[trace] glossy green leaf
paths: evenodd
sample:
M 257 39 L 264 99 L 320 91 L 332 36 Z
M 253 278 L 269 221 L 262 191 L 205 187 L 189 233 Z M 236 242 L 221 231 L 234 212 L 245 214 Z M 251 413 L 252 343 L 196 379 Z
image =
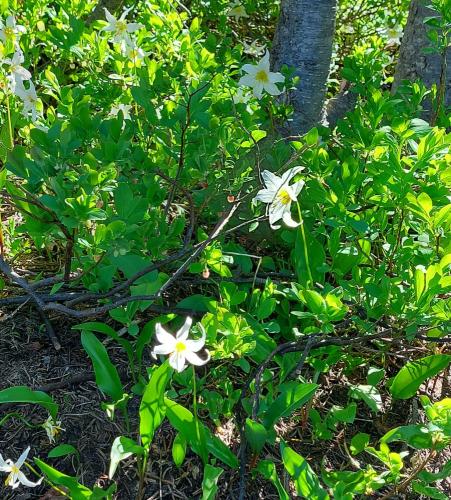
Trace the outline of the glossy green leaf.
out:
M 437 354 L 409 362 L 403 366 L 394 379 L 390 387 L 390 392 L 395 399 L 407 399 L 413 397 L 421 385 L 428 379 L 433 377 L 445 369 L 451 363 L 451 356 L 443 354 Z
M 140 419 L 140 434 L 143 447 L 147 448 L 152 441 L 155 431 L 159 427 L 165 416 L 166 408 L 164 400 L 164 396 L 167 384 L 171 378 L 173 371 L 167 360 L 153 372 L 147 385 L 142 398 L 139 411 Z
M 260 423 L 256 422 L 247 417 L 245 425 L 245 437 L 248 442 L 253 453 L 258 454 L 260 453 L 264 446 L 267 438 L 267 431 L 265 427 Z
M 47 409 L 54 420 L 55 420 L 58 412 L 58 406 L 49 395 L 41 391 L 35 391 L 25 386 L 8 387 L 7 389 L 0 390 L 0 404 L 5 403 L 30 403 L 37 404 Z
M 175 437 L 172 446 L 172 456 L 175 464 L 178 468 L 182 465 L 186 455 L 187 441 L 185 437 L 179 432 Z
M 260 460 L 255 469 L 257 471 L 266 479 L 270 481 L 275 487 L 278 493 L 280 500 L 289 500 L 290 498 L 288 494 L 284 488 L 278 476 L 277 471 L 275 465 L 272 461 L 268 460 Z
M 263 415 L 263 423 L 266 428 L 269 429 L 281 418 L 290 415 L 313 397 L 318 386 L 317 384 L 293 382 L 285 386 L 280 394 Z
M 73 446 L 69 444 L 60 444 L 52 449 L 47 455 L 48 458 L 57 458 L 73 454 L 79 457 L 79 453 L 77 449 Z
M 96 382 L 101 391 L 108 395 L 113 401 L 118 401 L 122 399 L 123 395 L 123 387 L 117 371 L 115 367 L 111 362 L 104 346 L 97 338 L 94 334 L 88 331 L 83 331 L 81 335 L 81 341 L 84 348 L 92 361 L 95 373 Z
M 309 500 L 324 500 L 329 499 L 329 495 L 327 493 L 322 487 L 317 476 L 304 458 L 289 447 L 282 441 L 280 446 L 283 463 L 285 468 L 292 478 L 294 482 L 298 495 Z
M 134 454 L 137 455 L 144 455 L 144 448 L 140 446 L 133 440 L 129 438 L 123 436 L 119 436 L 114 439 L 111 449 L 110 456 L 110 464 L 108 476 L 111 480 L 115 473 L 120 461 L 124 460 Z
M 202 485 L 202 500 L 214 500 L 218 489 L 217 484 L 220 476 L 224 472 L 222 468 L 213 466 L 209 464 L 205 464 L 204 473 Z

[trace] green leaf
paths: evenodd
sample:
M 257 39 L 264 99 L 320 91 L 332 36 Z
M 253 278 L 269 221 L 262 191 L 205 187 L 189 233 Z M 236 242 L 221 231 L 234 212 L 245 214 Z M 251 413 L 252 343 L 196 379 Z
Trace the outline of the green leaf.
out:
M 365 433 L 359 433 L 355 435 L 354 435 L 352 439 L 351 438 L 350 450 L 352 454 L 352 455 L 356 455 L 362 452 L 370 442 L 370 435 Z
M 375 386 L 383 379 L 385 372 L 386 371 L 382 368 L 379 369 L 374 367 L 370 367 L 368 370 L 367 381 L 368 385 Z
M 382 400 L 381 396 L 379 392 L 374 386 L 370 385 L 359 385 L 357 386 L 352 386 L 350 389 L 350 394 L 352 398 L 363 400 L 373 412 L 377 413 L 379 411 L 383 408 Z
M 17 386 L 15 387 L 11 387 L 0 391 L 0 403 L 33 403 L 41 406 L 48 410 L 53 419 L 55 420 L 58 412 L 58 406 L 49 395 L 41 391 L 35 391 L 25 386 Z
M 77 481 L 75 477 L 69 476 L 62 473 L 52 467 L 39 459 L 35 458 L 34 461 L 45 476 L 54 484 L 58 486 L 62 486 L 68 489 L 70 493 L 70 498 L 73 500 L 91 499 L 93 494 L 92 490 L 81 484 Z
M 449 364 L 451 360 L 451 356 L 443 354 L 436 354 L 414 361 L 408 362 L 398 373 L 395 377 L 390 387 L 390 392 L 395 399 L 407 399 L 413 397 L 423 382 L 444 370 Z
M 140 434 L 143 447 L 147 449 L 152 441 L 155 432 L 165 417 L 166 409 L 164 399 L 164 394 L 168 383 L 171 378 L 173 371 L 167 361 L 159 367 L 153 372 L 144 392 L 141 402 L 139 411 L 140 419 Z
M 433 204 L 431 199 L 427 193 L 423 192 L 417 198 L 417 202 L 428 216 L 433 207 Z
M 129 438 L 123 436 L 119 436 L 114 439 L 111 449 L 110 456 L 110 464 L 109 471 L 108 475 L 109 479 L 112 479 L 117 469 L 119 462 L 125 459 L 134 454 L 139 455 L 144 455 L 144 448 L 140 446 L 133 440 Z
M 313 313 L 318 314 L 322 314 L 326 312 L 327 306 L 326 302 L 322 296 L 317 292 L 313 290 L 306 290 L 303 295 L 306 301 L 308 307 Z
M 329 499 L 329 495 L 327 493 L 322 487 L 317 476 L 304 458 L 289 447 L 282 441 L 280 446 L 283 463 L 285 468 L 293 479 L 298 495 L 299 495 L 309 500 L 324 500 Z
M 252 450 L 255 454 L 259 454 L 263 448 L 265 444 L 267 437 L 267 431 L 263 425 L 247 417 L 245 425 L 245 436 Z
M 301 384 L 297 382 L 293 382 L 284 387 L 281 393 L 269 407 L 263 417 L 263 424 L 267 429 L 271 429 L 276 422 L 281 418 L 289 415 L 299 408 L 312 398 L 318 386 L 319 385 L 309 383 Z
M 54 448 L 48 453 L 47 457 L 50 458 L 57 458 L 65 456 L 72 454 L 76 455 L 79 459 L 79 453 L 77 449 L 73 446 L 69 444 L 60 444 Z
M 446 495 L 437 488 L 430 486 L 424 484 L 419 481 L 413 481 L 411 486 L 413 490 L 423 496 L 434 499 L 439 500 L 448 500 L 449 496 Z
M 257 471 L 266 479 L 272 482 L 276 489 L 278 493 L 280 500 L 290 500 L 290 498 L 279 479 L 275 465 L 272 461 L 266 460 L 260 460 L 255 470 Z
M 419 425 L 412 425 L 402 426 L 392 429 L 381 438 L 381 443 L 390 443 L 396 441 L 402 441 L 417 449 L 430 449 L 433 445 L 433 435 L 425 425 L 417 424 Z
M 238 467 L 238 459 L 227 446 L 217 437 L 213 435 L 209 429 L 199 422 L 199 431 L 201 435 L 201 443 L 197 437 L 197 431 L 193 414 L 189 410 L 169 399 L 165 397 L 166 411 L 166 415 L 173 427 L 182 434 L 190 445 L 194 452 L 203 458 L 210 452 L 217 458 L 233 469 Z M 204 437 L 207 449 L 203 449 L 202 437 Z
M 223 472 L 223 469 L 219 467 L 215 467 L 209 464 L 205 464 L 204 473 L 202 485 L 202 500 L 214 500 L 218 489 L 217 484 L 219 478 Z
M 181 433 L 177 433 L 176 437 L 174 439 L 172 446 L 172 455 L 174 462 L 177 467 L 181 466 L 184 460 L 186 455 L 187 441 Z
M 96 382 L 101 391 L 108 395 L 114 402 L 121 400 L 123 396 L 123 387 L 117 371 L 115 367 L 111 362 L 104 346 L 97 338 L 94 334 L 88 331 L 83 331 L 81 337 L 81 342 L 85 350 L 89 356 L 93 364 L 95 373 Z

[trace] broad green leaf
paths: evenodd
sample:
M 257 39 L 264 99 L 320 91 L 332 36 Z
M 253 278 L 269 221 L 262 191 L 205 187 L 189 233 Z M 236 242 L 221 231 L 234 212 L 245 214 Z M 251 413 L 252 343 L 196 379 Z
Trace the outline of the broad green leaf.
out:
M 288 494 L 284 488 L 278 476 L 277 471 L 275 465 L 272 461 L 268 460 L 260 460 L 255 470 L 257 471 L 266 479 L 270 481 L 275 487 L 278 493 L 280 500 L 289 500 L 290 498 Z
M 123 395 L 123 391 L 122 384 L 115 366 L 110 361 L 107 351 L 103 345 L 94 334 L 88 331 L 83 331 L 81 335 L 81 341 L 85 350 L 91 359 L 94 367 L 96 382 L 101 391 L 108 395 L 113 401 L 118 401 L 122 399 Z
M 73 446 L 69 444 L 60 444 L 51 450 L 47 455 L 48 458 L 57 458 L 73 454 L 79 457 L 79 453 L 77 449 Z
M 255 454 L 259 454 L 263 448 L 265 444 L 267 437 L 267 431 L 263 425 L 247 417 L 245 425 L 245 436 L 252 450 Z
M 218 489 L 217 484 L 219 478 L 223 472 L 223 469 L 219 467 L 215 467 L 209 464 L 205 464 L 204 473 L 202 485 L 202 500 L 214 500 Z
M 308 307 L 313 313 L 318 314 L 322 314 L 326 312 L 327 306 L 325 299 L 317 292 L 313 290 L 306 290 L 303 295 L 306 301 Z
M 182 465 L 186 455 L 187 441 L 181 433 L 177 433 L 174 439 L 172 446 L 172 456 L 175 464 L 178 468 Z
M 199 422 L 199 431 L 201 435 L 201 443 L 197 437 L 197 431 L 193 414 L 189 410 L 169 399 L 165 397 L 166 411 L 166 415 L 173 427 L 182 434 L 190 445 L 194 452 L 203 458 L 206 454 L 210 453 L 230 467 L 235 468 L 238 466 L 238 459 L 227 446 L 217 437 L 213 435 L 209 429 Z M 203 450 L 202 436 L 205 440 L 206 449 Z
M 68 489 L 72 500 L 80 500 L 93 498 L 93 491 L 78 482 L 76 478 L 62 473 L 39 459 L 35 458 L 34 461 L 44 475 L 54 484 L 58 486 L 62 486 Z
M 317 384 L 305 383 L 305 384 L 294 382 L 284 387 L 281 393 L 269 407 L 263 416 L 263 424 L 267 429 L 271 429 L 274 424 L 281 418 L 289 415 L 299 408 L 312 398 L 318 386 Z
M 432 447 L 433 443 L 433 435 L 425 425 L 417 424 L 419 425 L 412 425 L 402 426 L 392 429 L 381 438 L 381 443 L 390 443 L 396 441 L 402 441 L 417 449 L 427 449 Z
M 367 379 L 367 383 L 372 386 L 376 386 L 383 378 L 385 373 L 385 369 L 381 368 L 370 367 L 368 370 Z
M 17 386 L 15 387 L 10 387 L 1 391 L 0 392 L 0 404 L 5 403 L 33 403 L 41 406 L 48 410 L 53 419 L 55 420 L 58 412 L 58 406 L 49 395 L 41 391 L 35 391 L 25 386 Z
M 377 413 L 377 412 L 382 410 L 383 406 L 381 396 L 379 392 L 374 386 L 370 385 L 359 385 L 357 386 L 352 386 L 350 389 L 350 394 L 352 398 L 363 400 L 373 412 Z
M 395 399 L 407 399 L 413 397 L 423 382 L 433 377 L 445 369 L 449 364 L 451 360 L 451 356 L 443 354 L 437 354 L 409 362 L 402 368 L 395 377 L 390 387 L 390 392 Z
M 285 468 L 292 478 L 294 482 L 298 495 L 299 495 L 309 500 L 324 500 L 329 499 L 329 495 L 327 493 L 322 487 L 317 476 L 304 458 L 289 447 L 282 441 L 280 446 L 283 463 Z
M 423 481 L 429 483 L 435 481 L 439 481 L 451 477 L 451 460 L 448 460 L 441 470 L 438 472 L 434 473 L 424 470 L 419 473 L 418 477 Z
M 134 454 L 139 455 L 144 455 L 144 448 L 140 446 L 133 440 L 129 438 L 123 436 L 119 436 L 114 439 L 111 449 L 110 456 L 110 464 L 108 477 L 112 479 L 115 473 L 118 466 L 119 462 L 125 459 Z
M 433 205 L 432 201 L 430 197 L 427 193 L 423 192 L 417 198 L 417 202 L 428 216 L 433 207 Z
M 140 419 L 140 434 L 143 447 L 147 449 L 152 441 L 154 434 L 156 430 L 164 419 L 166 409 L 164 401 L 164 394 L 168 383 L 172 375 L 173 370 L 167 361 L 159 367 L 153 372 L 144 392 L 141 402 L 139 411 Z
M 352 437 L 350 446 L 350 450 L 352 454 L 352 455 L 356 455 L 362 452 L 370 442 L 370 435 L 365 433 L 358 433 Z
M 412 481 L 412 487 L 413 491 L 423 496 L 437 500 L 449 500 L 449 496 L 445 494 L 437 488 L 425 484 L 419 481 Z

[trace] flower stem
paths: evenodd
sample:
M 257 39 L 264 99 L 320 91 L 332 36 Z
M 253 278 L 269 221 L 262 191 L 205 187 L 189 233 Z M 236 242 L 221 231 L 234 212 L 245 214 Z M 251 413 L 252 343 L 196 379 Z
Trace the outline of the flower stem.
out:
M 195 368 L 193 364 L 192 366 L 193 378 L 193 409 L 194 417 L 196 432 L 196 437 L 198 441 L 199 445 L 202 450 L 203 447 L 203 443 L 202 443 L 200 434 L 198 418 L 197 403 L 196 377 L 195 372 Z
M 10 140 L 10 143 L 11 151 L 14 147 L 14 143 L 12 125 L 11 117 L 10 102 L 10 98 L 9 93 L 6 97 L 7 115 L 8 120 L 8 124 Z
M 304 227 L 304 223 L 301 210 L 299 201 L 297 201 L 297 204 L 299 219 L 301 235 L 303 241 L 304 251 L 304 256 L 307 270 L 310 283 L 312 287 L 314 283 L 311 271 L 309 257 L 308 253 L 306 237 Z

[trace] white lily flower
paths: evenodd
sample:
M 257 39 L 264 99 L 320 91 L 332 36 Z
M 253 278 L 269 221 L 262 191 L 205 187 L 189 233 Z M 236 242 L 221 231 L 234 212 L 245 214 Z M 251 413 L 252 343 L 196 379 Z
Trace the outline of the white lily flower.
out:
M 263 90 L 272 95 L 278 95 L 282 93 L 275 84 L 282 82 L 285 80 L 282 74 L 273 72 L 270 71 L 269 53 L 267 50 L 262 59 L 256 65 L 245 64 L 242 69 L 247 73 L 239 81 L 239 85 L 243 85 L 252 87 L 254 95 L 259 99 L 262 97 Z
M 135 64 L 140 63 L 151 53 L 145 51 L 138 46 L 134 40 L 129 39 L 124 41 L 122 48 L 123 53 L 129 60 Z
M 30 80 L 32 76 L 30 72 L 21 65 L 24 61 L 24 56 L 22 50 L 18 50 L 13 54 L 12 58 L 5 58 L 3 63 L 10 66 L 10 72 L 7 78 L 11 89 L 11 91 L 15 93 L 16 86 L 22 84 L 23 81 Z
M 22 34 L 26 32 L 25 27 L 17 24 L 14 16 L 11 15 L 7 17 L 5 25 L 1 24 L 0 31 L 0 40 L 5 43 L 9 40 L 16 42 L 16 37 L 19 38 Z
M 52 417 L 53 416 L 49 416 L 46 421 L 42 424 L 42 426 L 46 432 L 49 439 L 50 443 L 54 443 L 55 442 L 55 438 L 60 432 L 66 430 L 61 428 L 61 421 L 54 421 Z
M 197 366 L 205 365 L 209 361 L 210 357 L 209 353 L 206 349 L 207 359 L 201 359 L 196 353 L 205 347 L 206 333 L 202 325 L 198 323 L 199 328 L 202 333 L 202 338 L 195 340 L 188 339 L 189 331 L 192 324 L 192 318 L 187 317 L 185 323 L 177 332 L 175 336 L 166 331 L 160 323 L 156 324 L 156 337 L 161 344 L 154 347 L 152 355 L 155 359 L 157 355 L 169 355 L 169 365 L 178 372 L 182 372 L 187 367 L 187 362 Z
M 383 31 L 382 34 L 386 37 L 389 44 L 399 44 L 401 39 L 403 35 L 403 29 L 400 27 L 395 27 L 388 28 Z
M 234 17 L 235 21 L 237 22 L 242 18 L 248 18 L 249 16 L 246 11 L 244 6 L 240 3 L 238 2 L 233 3 L 227 13 L 228 17 Z
M 35 487 L 39 485 L 43 481 L 43 477 L 36 482 L 33 482 L 27 479 L 23 472 L 20 471 L 21 466 L 23 465 L 30 451 L 30 447 L 28 447 L 20 456 L 18 460 L 14 463 L 11 459 L 4 460 L 0 453 L 0 471 L 9 473 L 9 474 L 5 482 L 6 486 L 11 486 L 12 490 L 16 488 L 21 484 L 28 487 Z
M 33 123 L 37 121 L 38 115 L 36 104 L 37 106 L 38 99 L 34 84 L 30 80 L 28 89 L 25 88 L 22 82 L 18 84 L 15 90 L 15 94 L 21 99 L 23 103 L 23 108 L 22 113 L 26 118 L 31 114 L 31 119 Z
M 268 213 L 270 226 L 274 229 L 280 228 L 280 225 L 275 225 L 276 222 L 282 219 L 285 224 L 290 227 L 296 227 L 300 225 L 291 218 L 291 203 L 297 201 L 298 196 L 304 185 L 304 181 L 301 180 L 290 186 L 289 184 L 292 178 L 304 168 L 302 167 L 296 167 L 287 171 L 280 177 L 267 170 L 262 172 L 262 178 L 265 184 L 265 188 L 259 191 L 254 199 L 268 204 L 267 215 Z
M 266 50 L 266 46 L 264 44 L 260 45 L 257 40 L 254 40 L 251 44 L 247 44 L 244 40 L 242 43 L 244 48 L 244 53 L 249 54 L 249 55 L 258 57 L 264 54 Z
M 132 109 L 132 106 L 127 104 L 119 103 L 121 104 L 114 104 L 111 109 L 109 115 L 109 116 L 116 117 L 120 111 L 122 111 L 124 120 L 131 120 L 130 110 Z
M 130 12 L 131 8 L 125 9 L 119 19 L 118 19 L 109 12 L 108 9 L 104 8 L 106 20 L 108 21 L 108 25 L 102 28 L 101 31 L 111 32 L 113 36 L 112 41 L 118 43 L 129 40 L 129 34 L 135 32 L 144 27 L 141 23 L 128 23 L 126 19 L 127 14 Z
M 245 93 L 242 88 L 238 88 L 236 92 L 232 97 L 234 103 L 237 104 L 247 104 L 251 97 L 249 93 Z

